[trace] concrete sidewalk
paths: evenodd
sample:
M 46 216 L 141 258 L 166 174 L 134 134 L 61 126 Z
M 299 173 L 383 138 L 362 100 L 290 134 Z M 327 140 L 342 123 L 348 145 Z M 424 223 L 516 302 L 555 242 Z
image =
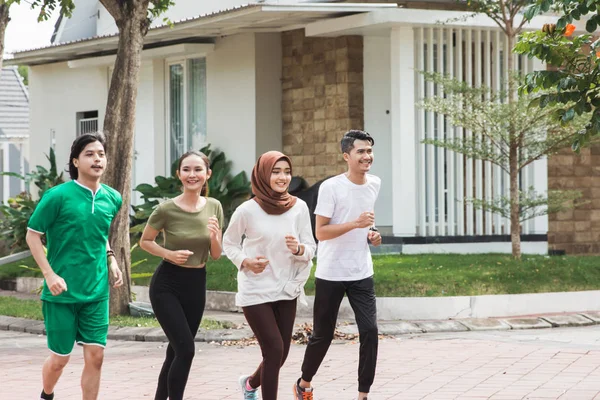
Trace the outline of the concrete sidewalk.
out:
M 480 399 L 503 400 L 530 399 L 591 400 L 600 398 L 600 325 L 576 328 L 419 334 L 380 339 L 377 372 L 369 400 L 471 400 Z M 165 351 L 165 343 L 109 341 L 105 357 L 99 398 L 103 400 L 131 400 L 152 399 Z M 185 396 L 185 400 L 239 400 L 243 397 L 236 381 L 240 375 L 252 373 L 260 361 L 262 355 L 258 346 L 227 346 L 198 342 Z M 15 400 L 34 399 L 40 392 L 41 367 L 48 354 L 44 337 L 24 333 L 0 331 L 0 399 Z M 359 343 L 347 341 L 342 344 L 332 345 L 314 380 L 315 400 L 356 400 Z M 80 378 L 83 365 L 82 350 L 76 348 L 55 390 L 59 400 L 81 400 Z M 279 400 L 291 400 L 291 385 L 299 376 L 306 346 L 292 345 L 288 358 L 280 373 Z

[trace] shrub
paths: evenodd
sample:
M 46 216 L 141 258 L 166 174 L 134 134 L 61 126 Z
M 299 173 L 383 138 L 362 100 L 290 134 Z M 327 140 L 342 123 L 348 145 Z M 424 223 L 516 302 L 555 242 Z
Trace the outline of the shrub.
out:
M 210 159 L 212 175 L 209 181 L 208 195 L 220 201 L 223 207 L 224 215 L 224 229 L 228 224 L 229 220 L 234 211 L 241 203 L 249 198 L 251 193 L 251 185 L 245 172 L 243 171 L 234 176 L 231 171 L 231 163 L 222 151 L 210 149 L 210 144 L 200 150 Z M 134 213 L 132 217 L 130 233 L 137 239 L 143 230 L 148 219 L 155 207 L 163 200 L 175 197 L 181 193 L 181 183 L 176 175 L 177 161 L 171 166 L 171 177 L 155 176 L 155 185 L 143 184 L 138 185 L 134 190 L 140 192 L 145 203 L 137 206 L 132 206 Z
M 0 240 L 5 240 L 11 253 L 23 250 L 27 248 L 25 238 L 27 230 L 27 225 L 30 217 L 42 196 L 51 187 L 56 186 L 64 182 L 63 173 L 58 174 L 54 150 L 51 148 L 49 153 L 46 157 L 50 163 L 50 168 L 49 170 L 39 165 L 32 171 L 24 175 L 8 172 L 0 173 L 0 176 L 13 176 L 25 181 L 27 190 L 8 200 L 8 204 L 0 204 L 0 212 L 3 216 L 0 219 Z M 30 191 L 30 186 L 32 181 L 38 189 L 38 195 L 35 201 Z

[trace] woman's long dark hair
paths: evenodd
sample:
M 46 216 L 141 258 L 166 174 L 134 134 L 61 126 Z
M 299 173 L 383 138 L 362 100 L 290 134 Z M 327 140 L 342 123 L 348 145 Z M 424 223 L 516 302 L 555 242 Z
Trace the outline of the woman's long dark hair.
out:
M 87 133 L 82 135 L 75 139 L 72 145 L 70 154 L 68 167 L 70 176 L 72 180 L 76 180 L 78 177 L 78 168 L 74 166 L 73 160 L 78 158 L 88 144 L 96 142 L 100 142 L 106 153 L 106 139 L 103 133 L 99 132 L 93 133 Z
M 206 167 L 207 173 L 210 169 L 210 162 L 208 157 L 204 153 L 195 150 L 191 150 L 183 154 L 180 158 L 178 164 L 178 171 L 180 172 L 183 161 L 187 158 L 194 155 L 200 157 L 204 162 Z M 201 190 L 200 196 L 208 196 L 209 189 L 208 188 L 208 177 Z

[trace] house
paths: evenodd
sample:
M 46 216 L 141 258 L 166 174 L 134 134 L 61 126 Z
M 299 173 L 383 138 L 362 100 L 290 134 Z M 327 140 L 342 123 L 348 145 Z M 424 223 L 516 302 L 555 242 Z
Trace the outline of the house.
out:
M 28 92 L 16 67 L 4 67 L 0 72 L 0 171 L 24 174 L 28 172 L 29 168 L 28 156 L 29 150 L 29 97 Z M 14 177 L 0 176 L 0 202 L 5 203 L 10 197 L 14 197 L 25 189 L 23 181 Z
M 383 179 L 381 194 L 375 210 L 379 230 L 404 244 L 404 252 L 438 251 L 451 252 L 509 252 L 508 221 L 491 213 L 473 210 L 463 197 L 495 198 L 508 194 L 508 177 L 496 167 L 422 144 L 421 139 L 465 134 L 445 124 L 442 117 L 416 109 L 417 100 L 434 94 L 434 86 L 425 83 L 417 70 L 442 71 L 475 84 L 485 84 L 498 89 L 506 80 L 508 52 L 504 38 L 494 21 L 482 15 L 471 17 L 453 0 L 434 0 L 394 2 L 261 1 L 251 5 L 232 0 L 209 1 L 179 0 L 167 14 L 172 26 L 155 21 L 145 40 L 138 98 L 133 186 L 152 181 L 155 175 L 164 175 L 177 157 L 188 149 L 210 143 L 234 159 L 234 169 L 250 171 L 259 153 L 276 148 L 292 156 L 296 173 L 313 183 L 344 170 L 338 142 L 345 130 L 364 127 L 376 140 L 373 172 Z M 71 141 L 80 133 L 101 128 L 117 43 L 115 22 L 97 0 L 81 0 L 72 18 L 59 20 L 52 46 L 16 52 L 11 63 L 30 66 L 32 156 L 37 159 L 53 145 L 60 160 L 66 159 Z M 523 224 L 524 252 L 547 253 L 548 218 L 539 217 Z M 522 185 L 544 193 L 548 186 L 548 163 L 545 159 L 533 163 L 521 176 Z M 542 67 L 537 61 L 517 56 L 523 73 Z M 538 29 L 555 18 L 538 16 L 526 28 Z

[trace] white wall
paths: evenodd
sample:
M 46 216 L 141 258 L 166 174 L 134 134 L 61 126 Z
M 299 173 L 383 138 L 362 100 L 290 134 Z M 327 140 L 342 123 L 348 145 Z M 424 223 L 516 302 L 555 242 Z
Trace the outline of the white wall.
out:
M 30 168 L 34 167 L 38 163 L 46 167 L 47 162 L 44 154 L 48 154 L 54 135 L 58 170 L 64 170 L 67 164 L 71 145 L 76 136 L 76 112 L 98 110 L 100 131 L 104 120 L 109 83 L 108 67 L 68 68 L 66 62 L 41 66 L 31 67 L 30 78 L 30 152 L 32 162 Z M 134 168 L 133 187 L 140 183 L 153 183 L 156 169 L 162 165 L 155 161 L 155 121 L 151 116 L 155 114 L 153 103 L 154 99 L 153 64 L 147 63 L 142 66 L 136 113 L 136 128 L 135 149 L 138 154 Z M 68 179 L 68 171 L 64 175 Z M 114 156 L 109 154 L 109 159 Z
M 63 18 L 58 31 L 54 42 L 59 43 L 71 41 L 95 36 L 97 31 L 96 23 L 97 21 L 97 6 L 98 0 L 77 0 L 73 13 L 71 18 Z
M 391 90 L 390 37 L 364 36 L 364 120 L 365 128 L 375 139 L 374 153 L 375 157 L 371 172 L 382 179 L 382 185 L 378 200 L 375 207 L 376 223 L 379 227 L 391 227 L 393 222 L 392 170 L 391 137 Z
M 170 172 L 166 167 L 166 150 L 167 146 L 166 137 L 165 112 L 166 99 L 165 88 L 165 63 L 164 59 L 158 59 L 153 61 L 153 84 L 154 112 L 153 116 L 154 124 L 154 163 L 155 175 L 169 176 Z
M 132 190 L 139 184 L 146 183 L 153 184 L 158 164 L 155 160 L 155 120 L 151 116 L 156 114 L 154 106 L 154 70 L 152 61 L 143 63 L 140 73 L 137 102 L 136 107 L 136 129 L 134 150 L 135 160 L 133 167 L 133 173 Z M 141 197 L 138 192 L 134 192 L 133 198 L 137 205 L 140 201 Z
M 214 51 L 207 55 L 207 141 L 215 148 L 221 149 L 233 163 L 233 172 L 251 171 L 258 154 L 271 149 L 281 149 L 281 46 L 279 34 L 244 34 L 218 39 Z M 45 160 L 43 155 L 49 151 L 54 130 L 57 159 L 61 168 L 67 164 L 70 146 L 76 135 L 76 112 L 98 110 L 100 130 L 104 118 L 109 82 L 108 66 L 71 68 L 65 63 L 31 67 L 30 87 L 31 107 L 31 157 L 35 160 Z M 137 157 L 134 168 L 133 187 L 141 183 L 153 183 L 155 176 L 169 174 L 165 166 L 166 155 L 165 112 L 165 59 L 155 59 L 144 62 L 141 71 L 136 113 L 136 133 L 135 146 Z
M 214 51 L 207 56 L 207 141 L 212 144 L 212 148 L 219 148 L 224 151 L 229 159 L 234 160 L 233 168 L 235 172 L 242 170 L 251 171 L 255 161 L 256 149 L 256 94 L 255 35 L 251 34 L 229 36 L 217 40 Z
M 65 170 L 67 163 L 71 145 L 76 136 L 76 112 L 98 110 L 100 129 L 104 118 L 108 84 L 106 67 L 100 67 L 76 69 L 70 69 L 65 62 L 46 65 L 30 67 L 29 83 L 30 103 L 30 153 L 33 168 L 38 163 L 46 167 L 47 163 L 44 154 L 48 154 L 54 135 L 58 170 Z M 64 173 L 67 178 L 69 173 Z
M 98 18 L 96 22 L 96 34 L 100 36 L 105 35 L 113 34 L 118 32 L 114 19 L 108 12 L 102 4 L 98 0 L 97 7 Z
M 256 51 L 255 55 L 256 69 L 256 151 L 255 158 L 270 150 L 282 151 L 282 114 L 281 110 L 282 100 L 282 87 L 281 83 L 282 67 L 282 52 L 281 35 L 277 33 L 255 34 Z

